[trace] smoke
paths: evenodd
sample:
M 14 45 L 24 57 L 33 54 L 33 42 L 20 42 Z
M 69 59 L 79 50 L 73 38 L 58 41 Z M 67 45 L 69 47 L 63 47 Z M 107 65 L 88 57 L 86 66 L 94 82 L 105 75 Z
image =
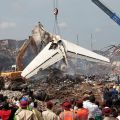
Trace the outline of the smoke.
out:
M 88 76 L 97 75 L 104 76 L 106 74 L 110 73 L 111 69 L 111 68 L 105 65 L 100 64 L 96 63 L 90 62 L 84 59 L 85 60 L 77 58 L 76 59 L 74 58 L 68 58 L 68 65 L 67 67 L 63 60 L 60 61 L 48 68 L 42 71 L 39 71 L 37 75 L 32 78 L 33 79 L 38 80 L 42 80 L 46 81 L 47 79 L 51 80 L 55 80 L 58 79 L 58 80 L 62 78 L 64 79 L 66 75 L 70 76 L 72 79 L 76 79 L 77 76 Z

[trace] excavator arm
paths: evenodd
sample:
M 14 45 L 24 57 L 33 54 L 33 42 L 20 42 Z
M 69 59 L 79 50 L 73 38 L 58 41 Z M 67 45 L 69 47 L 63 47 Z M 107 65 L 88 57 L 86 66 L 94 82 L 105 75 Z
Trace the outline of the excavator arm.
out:
M 16 57 L 16 63 L 17 69 L 18 71 L 22 71 L 24 68 L 23 62 L 23 58 L 27 50 L 27 49 L 31 44 L 31 46 L 35 53 L 36 55 L 38 53 L 38 49 L 36 44 L 32 36 L 30 36 L 29 39 L 26 40 L 20 48 Z

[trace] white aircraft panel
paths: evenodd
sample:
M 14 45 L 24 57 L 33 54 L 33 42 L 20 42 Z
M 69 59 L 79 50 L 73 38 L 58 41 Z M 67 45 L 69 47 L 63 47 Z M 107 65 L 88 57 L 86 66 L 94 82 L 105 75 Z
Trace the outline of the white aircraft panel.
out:
M 67 52 L 71 52 L 71 53 L 80 55 L 84 57 L 84 58 L 89 57 L 87 58 L 91 58 L 92 62 L 94 58 L 97 63 L 99 61 L 97 60 L 107 62 L 109 63 L 111 61 L 109 59 L 103 56 L 91 51 L 77 45 L 65 40 L 63 40 L 65 47 Z

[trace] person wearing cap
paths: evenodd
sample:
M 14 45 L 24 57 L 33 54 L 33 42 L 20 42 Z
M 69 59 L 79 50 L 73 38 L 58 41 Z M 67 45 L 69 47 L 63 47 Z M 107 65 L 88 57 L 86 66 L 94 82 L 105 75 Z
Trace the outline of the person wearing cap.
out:
M 110 108 L 108 107 L 104 107 L 102 110 L 103 116 L 103 120 L 113 120 L 110 115 L 111 115 L 111 111 L 112 112 Z
M 42 112 L 43 120 L 58 120 L 58 117 L 57 116 L 52 110 L 54 104 L 50 101 L 49 100 L 46 104 L 47 106 L 47 110 Z
M 20 102 L 20 107 L 16 112 L 14 118 L 14 120 L 36 120 L 36 118 L 34 114 L 31 110 L 28 109 L 28 103 L 27 99 L 21 99 Z
M 77 120 L 88 120 L 88 116 L 89 112 L 88 109 L 84 108 L 83 107 L 83 101 L 81 100 L 77 100 L 76 102 L 76 106 L 79 108 L 74 112 L 77 114 L 78 118 Z
M 102 111 L 103 113 L 103 120 L 120 120 L 116 117 L 118 116 L 117 110 L 113 108 L 112 109 L 109 107 L 104 107 Z
M 77 114 L 73 111 L 70 110 L 71 106 L 71 103 L 68 101 L 66 101 L 61 104 L 61 105 L 64 111 L 60 113 L 59 117 L 60 119 L 61 120 L 77 120 Z

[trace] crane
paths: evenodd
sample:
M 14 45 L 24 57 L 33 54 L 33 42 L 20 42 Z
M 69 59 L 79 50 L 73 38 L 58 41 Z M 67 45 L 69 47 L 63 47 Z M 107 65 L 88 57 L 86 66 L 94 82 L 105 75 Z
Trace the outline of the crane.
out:
M 108 8 L 101 2 L 98 0 L 90 0 L 95 4 L 103 11 L 115 22 L 119 25 L 120 25 L 120 17 L 119 17 L 113 12 Z

